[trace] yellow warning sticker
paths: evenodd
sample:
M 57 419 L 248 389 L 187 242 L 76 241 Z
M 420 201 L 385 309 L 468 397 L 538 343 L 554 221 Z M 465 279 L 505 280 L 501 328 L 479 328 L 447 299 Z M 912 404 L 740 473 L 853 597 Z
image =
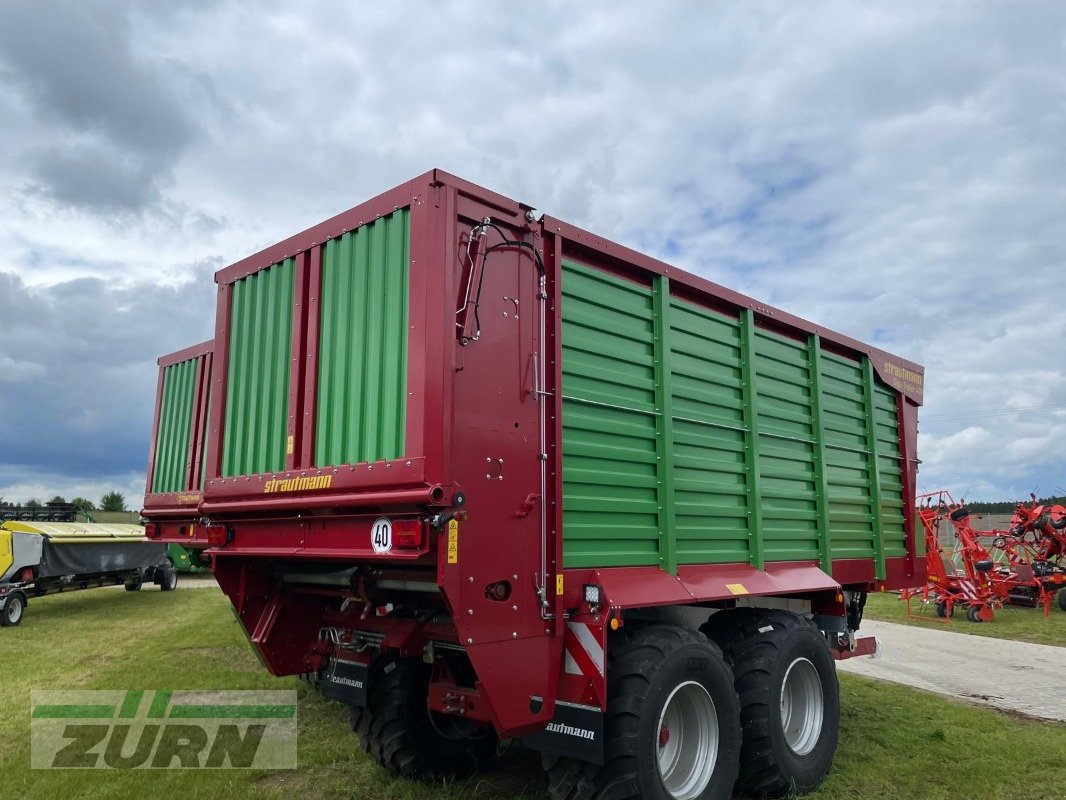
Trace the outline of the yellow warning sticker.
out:
M 560 596 L 564 594 L 564 578 L 563 574 L 557 574 L 556 579 L 556 595 Z
M 286 454 L 291 456 L 294 452 L 294 435 L 290 435 L 287 437 Z
M 748 591 L 743 584 L 737 583 L 731 584 L 726 584 L 726 587 L 729 592 L 734 595 L 744 595 L 748 594 Z
M 447 564 L 457 564 L 458 560 L 458 521 L 453 519 L 448 522 L 447 533 Z

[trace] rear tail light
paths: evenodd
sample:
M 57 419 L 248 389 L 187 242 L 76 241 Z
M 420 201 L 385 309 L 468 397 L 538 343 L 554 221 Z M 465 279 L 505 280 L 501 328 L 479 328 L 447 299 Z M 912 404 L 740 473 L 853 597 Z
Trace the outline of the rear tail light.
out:
M 159 534 L 159 526 L 155 523 L 150 522 L 145 525 L 145 534 L 147 538 L 156 538 Z
M 393 532 L 393 546 L 397 549 L 413 550 L 420 549 L 423 544 L 423 524 L 421 520 L 415 519 L 413 520 L 396 520 L 392 522 Z
M 208 544 L 212 546 L 223 546 L 229 542 L 231 538 L 230 532 L 224 525 L 213 525 L 207 527 L 206 530 Z

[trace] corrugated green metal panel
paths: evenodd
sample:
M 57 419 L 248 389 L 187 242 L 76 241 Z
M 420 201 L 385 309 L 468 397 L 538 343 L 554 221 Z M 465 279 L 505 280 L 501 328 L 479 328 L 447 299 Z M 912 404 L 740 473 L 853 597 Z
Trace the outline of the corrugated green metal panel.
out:
M 151 492 L 159 493 L 181 492 L 185 489 L 187 460 L 189 456 L 190 432 L 195 392 L 195 384 L 198 358 L 193 358 L 164 368 L 163 394 L 156 442 L 155 459 Z
M 564 564 L 569 567 L 640 565 L 659 565 L 659 501 L 657 467 L 657 426 L 652 291 L 570 262 L 564 262 L 562 288 L 563 342 L 563 470 Z
M 825 431 L 827 474 L 829 487 L 828 510 L 829 522 L 832 533 L 832 558 L 872 558 L 875 554 L 872 506 L 871 463 L 868 448 L 863 369 L 859 363 L 823 351 L 821 357 L 822 373 L 820 377 L 821 401 Z
M 895 391 L 885 386 L 878 379 L 874 394 L 875 426 L 879 469 L 883 549 L 886 558 L 906 556 L 906 541 L 902 479 L 902 461 L 900 454 L 898 423 L 897 396 Z
M 232 284 L 226 403 L 223 437 L 222 477 L 281 471 L 285 467 L 295 265 L 293 259 L 287 259 Z
M 676 564 L 746 562 L 761 568 L 766 561 L 815 560 L 827 567 L 832 558 L 876 558 L 878 575 L 884 573 L 884 558 L 906 554 L 895 393 L 874 377 L 869 360 L 854 361 L 823 351 L 817 335 L 798 341 L 754 326 L 753 312 L 744 310 L 737 319 L 668 296 L 665 277 L 649 289 L 567 262 L 563 280 L 564 537 L 565 565 L 571 567 L 658 564 L 671 571 Z
M 409 249 L 409 212 L 405 208 L 325 243 L 323 255 L 315 457 L 315 466 L 350 464 L 399 458 L 405 454 Z
M 758 330 L 755 334 L 754 374 L 758 403 L 760 494 L 759 501 L 762 511 L 762 541 L 765 561 L 817 559 L 819 555 L 818 487 L 815 456 L 816 442 L 814 428 L 809 357 L 806 345 L 766 331 Z
M 738 321 L 675 299 L 671 307 L 671 380 L 673 427 L 675 537 L 679 563 L 733 563 L 749 561 L 749 503 L 745 466 L 744 400 L 742 382 L 741 336 Z

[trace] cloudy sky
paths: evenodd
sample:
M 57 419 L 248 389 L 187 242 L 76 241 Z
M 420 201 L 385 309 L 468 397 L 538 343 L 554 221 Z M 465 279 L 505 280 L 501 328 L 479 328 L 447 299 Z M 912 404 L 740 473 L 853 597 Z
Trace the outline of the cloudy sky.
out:
M 922 417 L 920 485 L 992 500 L 1064 491 L 1066 474 L 1066 3 L 1042 3 L 640 3 L 585 4 L 411 3 L 300 2 L 0 1 L 0 495 L 10 499 L 80 494 L 94 498 L 113 486 L 135 498 L 142 493 L 157 355 L 206 339 L 212 334 L 213 271 L 435 165 L 927 366 L 927 401 Z

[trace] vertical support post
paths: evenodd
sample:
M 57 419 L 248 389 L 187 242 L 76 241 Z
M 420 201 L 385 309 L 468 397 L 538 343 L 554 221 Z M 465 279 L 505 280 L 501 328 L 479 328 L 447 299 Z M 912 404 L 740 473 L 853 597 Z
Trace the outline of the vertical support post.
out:
M 286 423 L 285 470 L 293 470 L 301 466 L 303 426 L 304 386 L 306 363 L 305 355 L 307 322 L 310 257 L 309 251 L 303 251 L 294 258 L 294 270 L 293 308 L 289 358 L 290 368 L 288 392 L 288 404 L 289 416 Z
M 302 417 L 297 428 L 301 428 L 298 469 L 309 468 L 315 466 L 315 440 L 317 404 L 319 335 L 321 318 L 320 303 L 322 284 L 322 245 L 315 245 L 310 249 L 307 282 L 306 307 L 306 333 L 304 342 L 303 363 L 303 388 Z
M 759 454 L 758 401 L 755 383 L 756 378 L 755 361 L 755 333 L 754 314 L 751 309 L 743 309 L 740 316 L 742 385 L 745 434 L 745 461 L 748 495 L 749 563 L 761 571 L 765 568 L 765 556 L 763 542 L 763 524 L 761 506 L 761 484 Z
M 163 395 L 165 367 L 159 364 L 153 421 L 146 477 L 146 494 L 154 494 L 154 478 L 162 403 Z
M 660 568 L 672 574 L 677 573 L 677 546 L 674 504 L 674 490 L 672 404 L 672 390 L 670 356 L 670 282 L 666 276 L 656 275 L 652 285 L 655 380 L 655 402 L 657 414 L 657 495 Z
M 811 409 L 814 438 L 814 463 L 816 490 L 816 509 L 819 532 L 819 553 L 821 569 L 828 575 L 832 575 L 832 555 L 828 508 L 829 504 L 829 485 L 825 441 L 820 394 L 821 361 L 820 356 L 820 336 L 813 334 L 808 337 L 808 367 L 810 379 L 809 384 L 812 397 Z
M 880 477 L 880 469 L 878 461 L 874 397 L 875 387 L 872 360 L 868 357 L 863 357 L 865 409 L 870 470 L 869 475 L 871 490 L 872 522 L 874 539 L 875 569 L 876 580 L 885 580 L 886 574 L 883 533 Z
M 207 478 L 208 482 L 221 477 L 224 458 L 225 416 L 227 404 L 229 358 L 232 284 L 220 284 L 216 304 L 215 351 L 212 364 L 212 387 L 210 395 L 210 418 L 217 426 L 209 437 L 215 446 L 208 449 L 207 468 Z

